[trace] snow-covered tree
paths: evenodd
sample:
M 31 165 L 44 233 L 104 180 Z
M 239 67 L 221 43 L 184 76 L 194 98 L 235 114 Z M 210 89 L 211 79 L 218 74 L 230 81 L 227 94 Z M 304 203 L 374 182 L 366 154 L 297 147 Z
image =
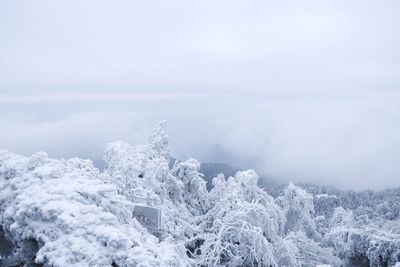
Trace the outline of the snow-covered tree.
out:
M 239 266 L 277 266 L 273 244 L 278 238 L 278 233 L 280 229 L 281 215 L 279 208 L 274 204 L 273 199 L 261 190 L 257 185 L 258 176 L 251 170 L 243 172 L 238 172 L 235 177 L 230 177 L 225 184 L 223 175 L 215 178 L 213 182 L 217 186 L 211 193 L 214 197 L 213 207 L 204 217 L 204 221 L 202 225 L 204 233 L 196 237 L 200 246 L 197 251 L 199 255 L 195 255 L 199 260 L 200 263 L 210 266 L 220 265 Z
M 161 122 L 151 131 L 148 144 L 135 146 L 119 141 L 107 145 L 104 155 L 106 166 L 104 171 L 99 171 L 91 161 L 74 158 L 67 160 L 52 159 L 43 151 L 26 158 L 0 149 L 0 240 L 6 240 L 7 246 L 0 246 L 0 258 L 11 253 L 29 267 L 35 262 L 50 266 L 265 266 L 305 266 L 355 264 L 366 266 L 391 266 L 400 261 L 400 228 L 398 223 L 400 191 L 386 190 L 381 193 L 344 191 L 309 185 L 270 186 L 268 190 L 274 197 L 259 187 L 257 174 L 253 170 L 240 171 L 227 179 L 221 173 L 212 180 L 212 190 L 208 192 L 198 161 L 191 159 L 177 162 L 169 169 L 170 154 L 165 122 Z M 138 205 L 156 207 L 162 210 L 162 228 L 157 231 L 148 230 L 133 217 L 133 211 Z
M 282 197 L 278 198 L 278 202 L 281 206 L 283 210 L 285 219 L 284 224 L 284 233 L 287 234 L 291 232 L 296 232 L 301 231 L 305 233 L 308 237 L 317 240 L 321 238 L 321 234 L 317 232 L 317 228 L 314 219 L 314 214 L 313 197 L 300 188 L 291 183 L 290 183 L 286 188 Z
M 347 211 L 343 208 L 342 207 L 338 207 L 334 209 L 334 212 L 330 221 L 330 226 L 331 228 L 338 227 L 345 227 L 350 228 L 348 227 L 353 227 L 354 223 L 354 219 L 353 215 L 351 211 Z
M 209 200 L 209 194 L 206 188 L 206 183 L 199 172 L 200 164 L 197 160 L 189 159 L 189 160 L 177 163 L 174 167 L 171 172 L 173 176 L 177 178 L 177 179 L 181 184 L 180 190 L 173 192 L 172 190 L 168 190 L 168 191 L 172 198 L 181 203 L 184 203 L 189 210 L 193 215 L 197 215 L 204 214 L 208 210 L 210 205 Z
M 63 160 L 50 159 L 45 153 L 37 153 L 30 157 L 24 157 L 5 151 L 0 151 L 0 222 L 6 235 L 13 244 L 17 254 L 29 266 L 33 260 L 37 263 L 45 263 L 49 266 L 109 266 L 113 264 L 119 266 L 179 266 L 188 264 L 183 248 L 168 241 L 160 242 L 136 221 L 132 216 L 132 203 L 122 195 L 118 194 L 116 186 L 104 183 L 99 172 L 90 161 L 77 159 Z

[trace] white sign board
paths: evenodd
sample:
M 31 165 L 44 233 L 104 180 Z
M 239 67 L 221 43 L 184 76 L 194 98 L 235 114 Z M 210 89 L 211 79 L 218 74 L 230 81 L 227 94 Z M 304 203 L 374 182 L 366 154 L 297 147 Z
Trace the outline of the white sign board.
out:
M 133 213 L 133 216 L 144 226 L 149 229 L 156 230 L 160 230 L 161 228 L 161 210 L 160 208 L 152 207 L 141 205 L 135 205 Z

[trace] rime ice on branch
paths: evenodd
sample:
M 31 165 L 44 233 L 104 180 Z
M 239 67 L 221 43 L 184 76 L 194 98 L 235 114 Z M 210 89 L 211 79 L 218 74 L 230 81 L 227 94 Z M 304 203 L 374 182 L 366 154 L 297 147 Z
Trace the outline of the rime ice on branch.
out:
M 326 194 L 315 197 L 291 183 L 275 199 L 258 186 L 258 175 L 252 170 L 242 171 L 226 179 L 222 173 L 212 180 L 213 188 L 209 193 L 200 170 L 200 163 L 193 159 L 177 162 L 170 170 L 168 166 L 170 157 L 165 122 L 160 122 L 150 134 L 149 144 L 133 146 L 121 141 L 108 144 L 104 154 L 105 170 L 101 172 L 88 160 L 78 159 L 60 160 L 52 159 L 42 152 L 26 157 L 2 150 L 0 156 L 0 238 L 10 240 L 12 251 L 6 252 L 17 256 L 29 266 L 35 263 L 44 263 L 48 266 L 259 266 L 315 266 L 322 263 L 337 266 L 344 264 L 370 264 L 374 266 L 391 266 L 400 260 L 400 238 L 398 233 L 380 230 L 378 225 L 388 225 L 371 221 L 337 205 L 337 198 Z M 162 230 L 153 233 L 142 226 L 132 215 L 134 207 L 139 205 L 158 206 L 162 211 Z M 383 203 L 379 209 L 387 216 L 397 216 Z

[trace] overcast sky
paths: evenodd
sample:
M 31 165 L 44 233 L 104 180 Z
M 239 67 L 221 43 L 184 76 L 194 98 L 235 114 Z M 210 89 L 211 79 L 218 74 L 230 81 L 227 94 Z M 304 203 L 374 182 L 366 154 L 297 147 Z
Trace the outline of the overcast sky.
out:
M 98 162 L 106 142 L 122 139 L 133 144 L 145 142 L 147 133 L 158 120 L 168 120 L 172 153 L 179 158 L 195 157 L 203 161 L 222 161 L 241 167 L 255 168 L 262 176 L 280 181 L 309 182 L 359 189 L 400 186 L 400 1 L 126 1 L 39 1 L 0 0 L 0 146 L 27 155 L 41 149 L 56 157 L 86 156 Z

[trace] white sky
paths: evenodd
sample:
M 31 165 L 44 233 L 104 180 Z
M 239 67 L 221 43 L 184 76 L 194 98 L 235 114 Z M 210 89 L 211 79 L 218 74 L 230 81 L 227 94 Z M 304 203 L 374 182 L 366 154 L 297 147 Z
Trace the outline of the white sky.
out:
M 18 1 L 0 0 L 0 128 L 2 132 L 0 146 L 22 153 L 28 154 L 40 149 L 58 157 L 83 156 L 98 159 L 105 144 L 118 138 L 134 143 L 143 142 L 147 132 L 156 121 L 166 119 L 170 122 L 171 144 L 173 152 L 180 158 L 192 156 L 204 160 L 216 160 L 254 168 L 265 176 L 277 179 L 331 184 L 345 188 L 381 188 L 400 185 L 400 15 L 400 1 L 101 1 Z

